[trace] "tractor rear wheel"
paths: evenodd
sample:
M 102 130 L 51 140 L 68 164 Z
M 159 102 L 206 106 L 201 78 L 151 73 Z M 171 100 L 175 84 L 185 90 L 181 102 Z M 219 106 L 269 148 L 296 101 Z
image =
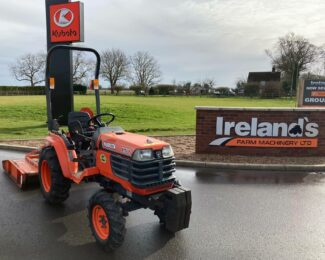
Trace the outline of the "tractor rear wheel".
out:
M 113 195 L 104 190 L 101 190 L 97 192 L 90 198 L 88 206 L 88 217 L 92 233 L 96 240 L 96 241 L 104 250 L 109 252 L 114 250 L 121 246 L 124 240 L 125 235 L 126 231 L 125 226 L 125 219 L 123 216 L 123 211 L 121 207 L 118 202 L 114 199 Z
M 69 196 L 69 192 L 71 185 L 70 180 L 64 177 L 55 151 L 53 147 L 47 147 L 42 150 L 40 155 L 39 166 L 39 179 L 40 187 L 42 194 L 48 203 L 53 204 L 57 204 L 61 203 L 66 200 Z

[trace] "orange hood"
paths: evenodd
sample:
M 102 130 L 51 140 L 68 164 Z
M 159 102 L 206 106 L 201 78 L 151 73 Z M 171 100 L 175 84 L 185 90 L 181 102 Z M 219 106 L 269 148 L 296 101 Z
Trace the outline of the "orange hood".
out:
M 150 137 L 142 135 L 125 132 L 120 134 L 111 132 L 112 133 L 107 133 L 101 134 L 99 141 L 102 149 L 107 150 L 128 156 L 132 156 L 133 152 L 137 149 L 146 149 L 161 150 L 165 146 L 170 145 L 163 141 Z

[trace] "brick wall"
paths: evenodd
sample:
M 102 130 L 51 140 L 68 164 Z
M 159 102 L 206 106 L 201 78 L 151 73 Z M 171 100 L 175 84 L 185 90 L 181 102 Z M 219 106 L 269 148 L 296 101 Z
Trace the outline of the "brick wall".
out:
M 227 154 L 239 155 L 284 156 L 325 156 L 325 109 L 303 108 L 285 109 L 275 108 L 271 109 L 253 108 L 247 108 L 243 109 L 237 108 L 198 107 L 197 107 L 196 108 L 196 153 L 204 153 Z M 258 147 L 253 145 L 249 147 L 225 146 L 228 144 L 216 145 L 210 145 L 211 142 L 221 137 L 242 138 L 237 135 L 232 127 L 229 135 L 217 135 L 216 130 L 216 117 L 223 117 L 223 122 L 251 122 L 252 118 L 257 118 L 259 123 L 263 122 L 276 123 L 285 123 L 290 124 L 298 122 L 298 119 L 304 119 L 304 124 L 313 123 L 317 123 L 319 134 L 312 138 L 318 142 L 317 147 L 299 147 L 295 146 L 285 147 Z M 263 137 L 258 139 L 263 140 L 270 139 L 277 141 L 284 138 L 287 140 L 312 140 L 303 131 L 302 136 L 293 136 Z M 253 138 L 255 137 L 250 135 L 243 138 Z

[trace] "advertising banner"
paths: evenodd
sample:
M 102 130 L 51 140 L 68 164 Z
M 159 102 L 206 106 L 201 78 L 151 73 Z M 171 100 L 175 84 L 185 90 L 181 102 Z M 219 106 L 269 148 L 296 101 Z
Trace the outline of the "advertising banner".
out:
M 309 120 L 308 117 L 299 118 L 291 122 L 268 122 L 259 120 L 257 117 L 253 117 L 248 121 L 227 121 L 222 117 L 216 117 L 216 135 L 218 138 L 212 141 L 209 145 L 234 147 L 238 146 L 243 147 L 256 147 L 297 148 L 305 147 L 306 148 L 314 148 L 318 146 L 318 140 L 319 128 L 318 124 Z
M 228 154 L 239 155 L 288 156 L 325 156 L 325 108 L 232 108 L 210 107 L 196 107 L 197 114 L 196 119 L 196 153 L 203 153 Z
M 325 81 L 315 80 L 301 80 L 299 84 L 299 89 L 297 97 L 298 99 L 298 107 L 325 107 Z

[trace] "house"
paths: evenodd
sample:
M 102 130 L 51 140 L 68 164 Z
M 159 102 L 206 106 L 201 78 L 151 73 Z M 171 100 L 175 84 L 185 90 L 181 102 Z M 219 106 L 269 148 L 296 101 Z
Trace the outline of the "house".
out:
M 271 94 L 272 97 L 279 96 L 281 95 L 281 90 L 282 92 L 281 85 L 281 72 L 277 72 L 274 67 L 273 67 L 271 72 L 249 72 L 247 82 L 249 84 L 257 84 L 260 88 L 260 94 L 263 96 L 268 96 Z
M 280 85 L 281 76 L 281 72 L 277 72 L 275 71 L 275 67 L 273 67 L 271 72 L 249 72 L 248 77 L 247 83 L 256 83 L 260 85 L 261 86 L 265 86 L 267 82 L 278 82 Z

